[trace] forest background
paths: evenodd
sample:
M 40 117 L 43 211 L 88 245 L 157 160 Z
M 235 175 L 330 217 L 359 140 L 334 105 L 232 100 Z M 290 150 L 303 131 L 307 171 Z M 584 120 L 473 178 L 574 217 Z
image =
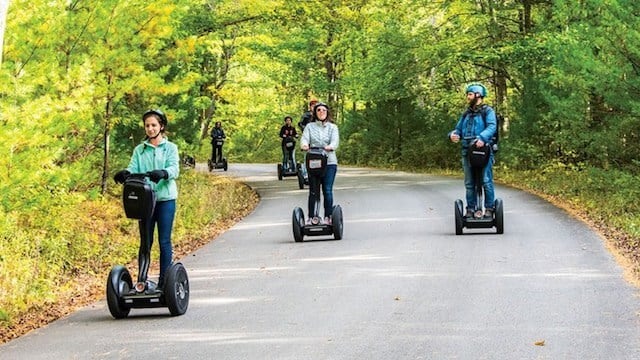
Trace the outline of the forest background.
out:
M 199 0 L 28 0 L 14 0 L 8 8 L 0 74 L 0 327 L 4 340 L 20 333 L 20 324 L 42 316 L 56 303 L 76 304 L 103 292 L 103 283 L 110 265 L 130 261 L 137 245 L 135 225 L 122 214 L 119 189 L 111 179 L 113 173 L 127 165 L 132 149 L 144 137 L 140 116 L 148 108 L 160 108 L 169 115 L 169 136 L 184 154 L 194 155 L 200 163 L 210 156 L 209 132 L 214 121 L 221 121 L 228 137 L 225 150 L 230 162 L 278 162 L 280 157 L 278 131 L 286 114 L 298 120 L 310 98 L 329 103 L 341 132 L 340 161 L 346 164 L 459 175 L 459 149 L 445 138 L 464 109 L 464 85 L 478 80 L 489 87 L 488 103 L 505 116 L 495 171 L 497 181 L 533 191 L 569 209 L 603 231 L 611 248 L 630 267 L 633 280 L 639 276 L 640 148 L 640 4 L 631 0 Z M 181 202 L 174 239 L 178 247 L 210 234 L 211 229 L 250 210 L 255 200 L 249 189 L 225 179 L 184 169 L 180 182 Z

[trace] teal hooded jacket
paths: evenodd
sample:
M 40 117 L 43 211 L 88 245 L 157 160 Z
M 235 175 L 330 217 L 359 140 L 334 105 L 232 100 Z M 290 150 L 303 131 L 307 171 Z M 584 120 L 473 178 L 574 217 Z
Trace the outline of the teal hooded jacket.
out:
M 173 143 L 164 138 L 157 147 L 153 145 L 147 140 L 136 146 L 127 169 L 130 173 L 145 173 L 153 170 L 162 169 L 167 171 L 168 175 L 168 179 L 162 179 L 156 184 L 147 179 L 147 181 L 155 191 L 157 201 L 176 200 L 178 193 L 176 179 L 179 175 L 179 155 L 177 146 Z

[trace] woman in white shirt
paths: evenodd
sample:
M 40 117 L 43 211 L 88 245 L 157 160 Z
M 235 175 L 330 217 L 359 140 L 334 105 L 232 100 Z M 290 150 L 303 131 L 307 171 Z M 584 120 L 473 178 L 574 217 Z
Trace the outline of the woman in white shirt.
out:
M 320 200 L 320 186 L 322 190 L 324 202 L 324 223 L 330 225 L 332 220 L 331 216 L 333 209 L 333 186 L 337 170 L 338 160 L 335 152 L 339 144 L 339 131 L 337 126 L 333 122 L 328 106 L 323 103 L 318 103 L 313 107 L 312 116 L 312 121 L 304 129 L 301 141 L 301 149 L 306 152 L 311 148 L 322 148 L 327 154 L 327 168 L 322 177 L 316 178 L 309 177 L 309 185 L 310 189 L 308 203 L 309 216 L 311 217 L 315 212 L 315 203 Z M 308 224 L 312 221 L 308 218 L 307 222 Z

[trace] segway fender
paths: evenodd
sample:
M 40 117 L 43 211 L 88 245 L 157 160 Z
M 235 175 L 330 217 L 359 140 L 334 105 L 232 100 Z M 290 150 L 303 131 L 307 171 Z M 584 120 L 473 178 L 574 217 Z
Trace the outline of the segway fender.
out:
M 132 282 L 131 275 L 125 267 L 121 265 L 118 265 L 113 267 L 109 274 L 106 291 L 108 308 L 112 316 L 117 319 L 126 318 L 130 311 L 130 307 L 126 305 L 122 299 L 122 297 L 132 286 Z
M 454 208 L 455 214 L 454 212 L 455 220 L 455 234 L 458 235 L 462 235 L 463 231 L 464 224 L 463 213 L 463 204 L 462 200 L 458 199 L 457 199 L 454 204 Z
M 295 242 L 302 242 L 304 235 L 303 231 L 304 221 L 304 212 L 300 207 L 296 207 L 293 211 L 292 218 L 292 224 L 294 239 Z
M 182 263 L 178 262 L 173 264 L 168 270 L 163 288 L 165 302 L 172 316 L 177 316 L 182 315 L 187 311 L 189 303 L 189 296 L 190 292 L 189 287 L 189 282 L 187 273 Z
M 495 202 L 495 208 L 494 217 L 495 225 L 497 232 L 497 234 L 503 234 L 504 232 L 504 226 L 503 207 L 503 203 L 502 199 L 496 199 Z
M 341 240 L 343 237 L 343 215 L 341 207 L 339 205 L 335 205 L 333 209 L 332 214 L 332 222 L 334 239 L 337 240 Z

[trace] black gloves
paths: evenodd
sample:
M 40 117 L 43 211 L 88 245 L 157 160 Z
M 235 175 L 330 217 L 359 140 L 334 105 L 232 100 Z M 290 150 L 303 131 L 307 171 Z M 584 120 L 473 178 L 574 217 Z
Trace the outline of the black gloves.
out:
M 120 170 L 122 171 L 118 171 L 114 176 L 114 181 L 117 183 L 123 184 L 126 180 L 131 174 L 128 170 Z
M 168 179 L 168 172 L 165 170 L 154 170 L 148 173 L 149 179 L 155 183 L 157 183 L 162 179 Z M 128 170 L 121 170 L 114 175 L 114 182 L 123 184 L 131 174 Z
M 154 170 L 150 172 L 149 173 L 149 179 L 155 183 L 157 183 L 162 179 L 168 179 L 168 173 L 166 170 L 162 169 L 163 170 Z

